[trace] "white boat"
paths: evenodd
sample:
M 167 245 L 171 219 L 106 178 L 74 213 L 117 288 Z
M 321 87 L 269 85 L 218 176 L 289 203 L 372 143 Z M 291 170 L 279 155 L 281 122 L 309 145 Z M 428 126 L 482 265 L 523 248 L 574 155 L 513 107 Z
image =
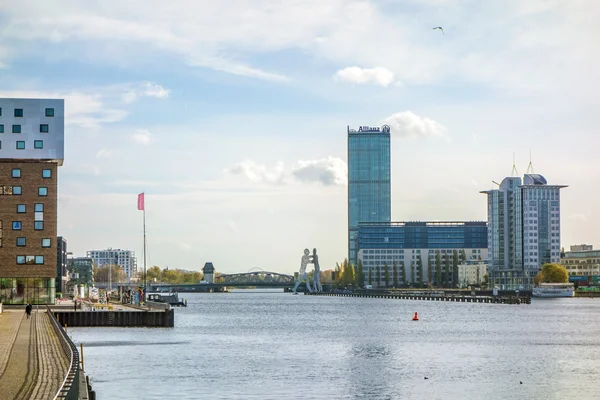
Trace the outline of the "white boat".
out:
M 574 283 L 542 283 L 532 289 L 532 297 L 555 297 L 574 297 Z

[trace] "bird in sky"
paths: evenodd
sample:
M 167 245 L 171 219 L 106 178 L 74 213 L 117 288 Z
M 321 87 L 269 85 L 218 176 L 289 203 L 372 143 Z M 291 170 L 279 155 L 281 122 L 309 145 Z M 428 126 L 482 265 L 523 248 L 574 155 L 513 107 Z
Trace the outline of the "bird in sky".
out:
M 433 30 L 437 29 L 441 30 L 441 31 L 445 36 L 445 34 L 442 27 L 440 26 L 436 27 L 434 27 Z

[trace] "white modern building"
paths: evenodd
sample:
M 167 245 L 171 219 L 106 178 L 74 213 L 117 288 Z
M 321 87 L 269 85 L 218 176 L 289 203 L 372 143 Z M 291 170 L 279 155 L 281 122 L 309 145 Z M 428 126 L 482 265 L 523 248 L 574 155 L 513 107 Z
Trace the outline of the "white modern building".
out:
M 570 246 L 571 251 L 566 252 L 562 255 L 560 263 L 566 268 L 570 276 L 600 276 L 600 250 L 593 250 L 593 245 L 576 245 L 574 246 Z
M 508 177 L 503 180 L 498 189 L 480 192 L 488 195 L 488 218 L 489 280 L 490 284 L 506 290 L 532 288 L 534 278 L 544 263 L 560 263 L 560 189 L 568 186 L 561 185 L 548 185 L 545 178 L 538 174 L 524 174 L 523 182 L 520 177 Z
M 485 276 L 487 273 L 487 262 L 472 262 L 470 263 L 465 263 L 458 266 L 459 285 L 463 288 L 472 285 L 481 285 L 485 280 Z
M 135 252 L 131 250 L 116 249 L 108 248 L 109 249 L 87 251 L 87 257 L 91 258 L 98 267 L 101 267 L 105 265 L 117 265 L 124 269 L 123 270 L 128 278 L 132 279 L 137 271 L 137 259 L 135 256 Z

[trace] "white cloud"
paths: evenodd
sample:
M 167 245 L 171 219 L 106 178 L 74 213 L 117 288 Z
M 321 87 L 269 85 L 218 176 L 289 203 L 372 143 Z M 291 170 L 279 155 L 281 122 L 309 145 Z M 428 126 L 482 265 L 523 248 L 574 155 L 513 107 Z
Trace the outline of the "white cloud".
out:
M 389 125 L 393 136 L 398 137 L 407 137 L 411 138 L 428 137 L 443 137 L 446 135 L 447 129 L 441 124 L 431 119 L 419 116 L 410 111 L 402 111 L 394 114 L 384 119 L 383 124 Z
M 293 168 L 292 171 L 293 176 L 298 180 L 304 182 L 319 182 L 326 186 L 339 185 L 347 185 L 347 165 L 342 159 L 329 156 L 331 157 L 324 159 L 316 160 L 298 161 L 298 166 Z
M 144 96 L 149 97 L 154 97 L 160 99 L 165 99 L 169 97 L 170 92 L 171 91 L 158 84 L 155 84 L 150 82 L 146 82 L 130 89 L 126 91 L 123 95 L 123 101 L 128 104 L 133 102 Z
M 132 135 L 132 139 L 139 144 L 146 146 L 150 144 L 152 140 L 152 136 L 148 130 L 144 129 L 139 129 Z
M 386 87 L 394 82 L 394 75 L 391 70 L 381 67 L 370 68 L 348 67 L 337 71 L 334 75 L 335 80 L 361 84 L 371 83 Z
M 260 165 L 251 160 L 246 160 L 236 164 L 227 170 L 230 173 L 237 175 L 242 175 L 254 182 L 280 185 L 285 182 L 285 174 L 283 162 L 279 161 L 274 168 L 270 169 L 264 165 Z

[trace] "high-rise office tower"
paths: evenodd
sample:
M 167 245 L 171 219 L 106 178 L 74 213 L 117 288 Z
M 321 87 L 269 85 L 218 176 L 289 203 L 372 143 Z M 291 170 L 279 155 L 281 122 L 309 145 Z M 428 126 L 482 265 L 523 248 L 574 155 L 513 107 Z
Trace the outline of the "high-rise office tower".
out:
M 356 238 L 359 222 L 391 222 L 391 165 L 390 142 L 390 127 L 385 125 L 380 128 L 378 127 L 360 126 L 358 130 L 348 128 L 348 256 L 351 263 L 356 265 L 357 261 Z
M 533 285 L 533 280 L 544 263 L 560 263 L 560 190 L 565 185 L 548 185 L 545 178 L 538 174 L 525 174 L 522 182 L 520 177 L 508 177 L 503 180 L 498 189 L 480 192 L 488 195 L 488 250 L 489 262 L 488 271 L 490 284 L 503 289 L 530 289 Z
M 0 291 L 0 302 L 7 304 L 23 304 L 29 302 L 34 304 L 53 303 L 55 296 L 55 282 L 57 274 L 57 173 L 64 160 L 64 101 L 55 99 L 30 99 L 0 98 L 0 180 L 0 264 L 0 280 L 2 284 Z

